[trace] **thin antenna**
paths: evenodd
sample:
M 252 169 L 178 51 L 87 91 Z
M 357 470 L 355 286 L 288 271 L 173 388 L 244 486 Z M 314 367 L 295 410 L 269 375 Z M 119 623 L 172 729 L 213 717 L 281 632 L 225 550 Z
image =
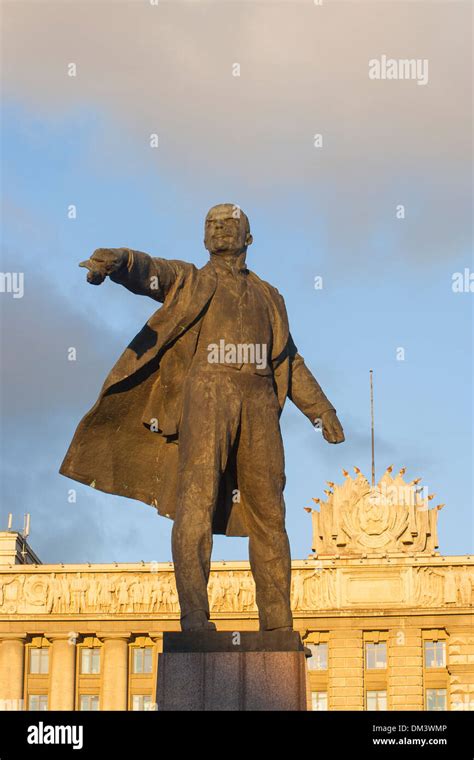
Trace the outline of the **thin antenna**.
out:
M 7 529 L 9 532 L 12 528 L 12 522 L 13 514 L 11 513 L 8 514 L 8 520 Z
M 374 414 L 373 391 L 373 371 L 371 368 L 370 373 L 370 392 L 371 414 L 371 442 L 372 464 L 372 486 L 375 487 L 375 458 L 374 435 Z

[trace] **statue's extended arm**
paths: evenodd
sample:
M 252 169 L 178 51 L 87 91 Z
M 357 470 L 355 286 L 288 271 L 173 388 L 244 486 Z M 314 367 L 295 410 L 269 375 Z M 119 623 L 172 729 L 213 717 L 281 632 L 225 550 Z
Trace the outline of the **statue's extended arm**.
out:
M 344 441 L 344 435 L 342 427 L 337 417 L 335 409 L 324 393 L 321 387 L 306 365 L 303 358 L 298 352 L 290 335 L 289 344 L 290 372 L 288 396 L 302 413 L 316 426 L 322 428 L 324 438 L 331 443 L 339 443 Z
M 79 265 L 89 269 L 87 279 L 92 284 L 101 284 L 108 275 L 113 282 L 121 284 L 132 292 L 141 295 L 146 295 L 162 303 L 178 274 L 179 262 L 153 257 L 145 253 L 126 248 L 117 249 L 97 249 L 90 258 Z

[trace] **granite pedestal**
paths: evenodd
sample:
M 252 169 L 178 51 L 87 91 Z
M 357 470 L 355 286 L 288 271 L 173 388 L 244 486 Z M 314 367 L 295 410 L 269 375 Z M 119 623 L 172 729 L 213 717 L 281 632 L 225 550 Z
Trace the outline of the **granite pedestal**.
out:
M 246 632 L 204 632 L 163 633 L 163 653 L 159 655 L 157 701 L 159 711 L 249 711 L 278 710 L 291 711 L 306 710 L 306 683 L 305 650 L 298 633 L 294 631 Z

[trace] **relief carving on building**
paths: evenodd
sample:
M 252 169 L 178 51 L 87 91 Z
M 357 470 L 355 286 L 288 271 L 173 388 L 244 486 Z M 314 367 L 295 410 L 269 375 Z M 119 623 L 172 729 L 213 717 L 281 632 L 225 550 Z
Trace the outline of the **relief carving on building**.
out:
M 174 574 L 170 572 L 131 573 L 79 572 L 73 573 L 40 573 L 0 577 L 0 613 L 9 614 L 23 613 L 60 614 L 105 613 L 109 614 L 132 613 L 173 613 L 179 610 Z
M 328 481 L 331 490 L 325 490 L 327 500 L 313 499 L 320 509 L 305 508 L 312 514 L 313 530 L 313 550 L 319 556 L 385 554 L 389 553 L 432 554 L 438 547 L 437 522 L 439 510 L 445 505 L 440 504 L 430 510 L 429 503 L 434 496 L 427 493 L 427 489 L 418 487 L 421 477 L 407 483 L 403 480 L 404 468 L 393 478 L 391 474 L 393 467 L 389 467 L 377 485 L 372 487 L 358 468 L 354 468 L 356 476 L 352 477 L 344 470 L 344 482 L 340 485 Z
M 0 614 L 82 614 L 93 613 L 97 614 L 144 613 L 178 614 L 179 608 L 174 572 L 143 572 L 136 574 L 129 572 L 103 572 L 95 574 L 91 572 L 16 574 L 0 576 Z M 256 610 L 254 582 L 250 571 L 235 571 L 211 572 L 209 584 L 209 598 L 213 612 L 252 612 Z
M 298 610 L 329 609 L 338 607 L 336 588 L 336 582 L 337 570 L 333 568 L 328 568 L 322 569 L 317 567 L 309 571 L 298 570 L 292 573 L 292 592 L 291 597 L 293 610 Z
M 413 606 L 427 607 L 456 606 L 472 606 L 473 602 L 474 568 L 470 566 L 461 566 L 441 568 L 430 566 L 413 568 Z
M 174 616 L 180 614 L 173 571 L 169 570 L 150 570 L 137 572 L 133 570 L 113 571 L 8 573 L 0 574 L 0 614 L 65 614 L 69 615 L 94 614 L 154 614 Z M 388 568 L 346 567 L 323 567 L 322 563 L 305 568 L 294 568 L 292 574 L 291 596 L 293 611 L 298 612 L 337 609 L 366 603 L 370 606 L 385 607 L 394 603 L 417 607 L 473 606 L 474 566 L 467 565 L 390 566 L 390 577 L 396 587 L 404 590 L 401 598 L 395 597 L 388 582 L 382 586 L 386 591 L 386 596 L 374 587 L 374 578 L 378 581 L 388 580 Z M 250 570 L 232 569 L 219 569 L 211 572 L 209 584 L 209 597 L 212 613 L 256 613 L 254 582 Z

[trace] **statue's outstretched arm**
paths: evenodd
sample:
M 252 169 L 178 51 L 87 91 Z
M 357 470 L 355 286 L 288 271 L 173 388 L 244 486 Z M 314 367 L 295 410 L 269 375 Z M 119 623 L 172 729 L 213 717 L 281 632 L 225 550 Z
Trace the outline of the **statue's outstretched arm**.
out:
M 132 292 L 141 295 L 146 295 L 162 303 L 179 273 L 180 266 L 185 266 L 185 262 L 174 261 L 151 256 L 145 253 L 126 248 L 110 249 L 102 249 L 95 250 L 90 258 L 79 265 L 88 268 L 87 280 L 92 284 L 101 284 L 108 275 L 113 282 L 121 284 Z

